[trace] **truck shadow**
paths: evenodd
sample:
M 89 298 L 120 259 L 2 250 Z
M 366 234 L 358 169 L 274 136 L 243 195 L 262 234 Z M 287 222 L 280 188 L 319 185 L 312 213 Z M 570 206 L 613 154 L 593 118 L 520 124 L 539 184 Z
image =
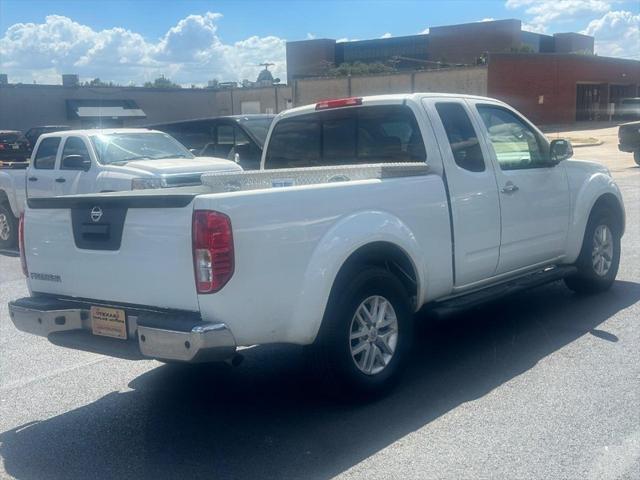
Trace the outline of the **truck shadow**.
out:
M 617 342 L 618 338 L 599 325 L 624 308 L 640 300 L 640 284 L 621 281 L 608 293 L 590 297 L 576 296 L 557 283 L 441 320 L 424 321 L 420 323 L 410 366 L 401 383 L 390 395 L 364 405 L 333 402 L 318 394 L 303 360 L 300 347 L 274 346 L 249 349 L 244 363 L 235 369 L 165 365 L 149 371 L 130 382 L 131 391 L 110 394 L 90 404 L 49 419 L 6 431 L 0 435 L 0 450 L 6 472 L 20 479 L 149 478 L 260 478 L 329 478 L 355 465 L 394 442 L 470 400 L 477 399 L 536 365 L 538 361 L 586 334 L 592 334 L 596 341 Z

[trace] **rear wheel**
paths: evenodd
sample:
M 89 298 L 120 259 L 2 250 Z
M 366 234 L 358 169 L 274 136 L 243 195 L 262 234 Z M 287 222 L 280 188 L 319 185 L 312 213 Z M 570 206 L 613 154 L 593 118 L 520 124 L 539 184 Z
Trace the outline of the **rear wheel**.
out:
M 12 249 L 17 246 L 18 236 L 17 220 L 15 218 L 11 210 L 7 204 L 0 204 L 0 249 Z
M 620 229 L 611 210 L 607 208 L 599 208 L 592 213 L 587 226 L 580 255 L 576 263 L 578 270 L 576 274 L 565 279 L 565 282 L 570 289 L 580 293 L 596 293 L 609 289 L 613 283 L 617 274 L 620 258 Z
M 404 364 L 410 348 L 413 328 L 410 301 L 404 286 L 395 276 L 386 270 L 376 267 L 365 267 L 339 286 L 340 291 L 333 294 L 326 312 L 322 327 L 315 344 L 310 347 L 316 367 L 328 387 L 339 389 L 338 393 L 360 396 L 370 396 L 386 390 L 395 383 Z

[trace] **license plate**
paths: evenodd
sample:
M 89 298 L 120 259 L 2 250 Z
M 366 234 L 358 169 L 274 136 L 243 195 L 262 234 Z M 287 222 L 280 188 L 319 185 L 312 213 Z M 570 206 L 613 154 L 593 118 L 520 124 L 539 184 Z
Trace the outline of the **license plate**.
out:
M 127 339 L 126 317 L 125 310 L 93 306 L 91 308 L 92 334 L 97 335 L 121 339 Z
M 12 147 L 14 150 L 18 150 L 19 149 L 19 145 L 12 145 Z

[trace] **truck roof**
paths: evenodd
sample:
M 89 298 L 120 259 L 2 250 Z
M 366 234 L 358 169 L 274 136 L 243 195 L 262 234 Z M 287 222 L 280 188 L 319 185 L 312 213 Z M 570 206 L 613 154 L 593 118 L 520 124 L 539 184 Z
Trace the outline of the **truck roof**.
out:
M 77 136 L 92 136 L 104 134 L 131 133 L 164 133 L 159 131 L 146 128 L 110 128 L 106 129 L 83 129 L 60 131 L 45 133 L 40 138 Z
M 394 94 L 354 97 L 358 98 L 362 98 L 362 105 L 383 104 L 395 104 L 400 103 L 406 100 L 412 100 L 417 101 L 422 98 L 437 97 L 444 97 L 460 99 L 466 99 L 485 100 L 495 102 L 499 100 L 482 96 L 461 94 L 441 93 L 422 93 L 418 92 L 410 94 Z M 279 118 L 283 118 L 308 113 L 312 113 L 316 111 L 316 103 L 290 109 L 283 112 L 278 115 Z

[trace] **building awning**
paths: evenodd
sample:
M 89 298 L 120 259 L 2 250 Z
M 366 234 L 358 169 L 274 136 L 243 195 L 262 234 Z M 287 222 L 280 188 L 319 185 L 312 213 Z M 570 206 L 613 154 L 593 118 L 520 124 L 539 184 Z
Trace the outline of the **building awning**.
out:
M 135 119 L 147 118 L 145 112 L 132 100 L 117 100 L 111 99 L 107 100 L 95 99 L 97 100 L 90 99 L 82 100 L 72 99 L 66 101 L 68 118 L 73 119 L 94 119 L 105 118 L 118 119 L 122 118 Z

